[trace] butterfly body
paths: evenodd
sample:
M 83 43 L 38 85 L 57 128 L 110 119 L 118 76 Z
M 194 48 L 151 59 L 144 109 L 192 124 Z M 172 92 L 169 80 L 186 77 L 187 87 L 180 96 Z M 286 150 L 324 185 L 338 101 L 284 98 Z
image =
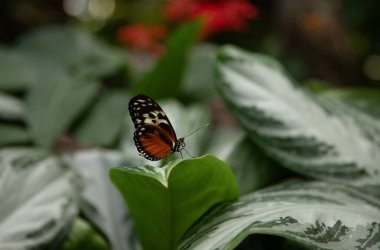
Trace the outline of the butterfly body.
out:
M 180 152 L 185 147 L 184 138 L 177 139 L 175 132 L 167 116 L 160 106 L 149 97 L 144 95 L 137 95 L 130 100 L 129 105 L 129 112 L 135 127 L 134 138 L 135 144 L 140 155 L 151 161 L 156 161 L 166 157 L 169 153 Z

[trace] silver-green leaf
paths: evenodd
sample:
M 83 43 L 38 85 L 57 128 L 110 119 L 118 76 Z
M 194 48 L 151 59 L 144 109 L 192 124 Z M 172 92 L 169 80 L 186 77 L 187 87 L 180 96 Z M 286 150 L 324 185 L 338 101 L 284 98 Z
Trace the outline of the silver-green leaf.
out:
M 0 249 L 40 249 L 44 245 L 56 246 L 64 237 L 68 228 L 78 211 L 78 182 L 75 173 L 58 159 L 50 156 L 40 151 L 29 149 L 5 149 L 0 151 Z
M 13 120 L 20 120 L 24 119 L 25 113 L 25 107 L 23 102 L 19 99 L 13 96 L 0 92 L 0 117 L 3 118 Z
M 129 216 L 124 202 L 121 196 L 111 182 L 108 176 L 108 171 L 113 167 L 122 165 L 121 156 L 118 152 L 114 151 L 98 150 L 89 150 L 76 153 L 72 155 L 67 155 L 65 158 L 77 171 L 83 181 L 83 190 L 81 194 L 81 209 L 85 216 L 95 225 L 100 229 L 107 238 L 113 250 L 134 249 L 132 245 L 136 244 L 137 240 L 132 231 L 132 223 Z
M 243 196 L 239 201 L 219 206 L 214 209 L 191 229 L 184 238 L 178 249 L 234 249 L 247 235 L 255 233 L 277 235 L 297 242 L 312 249 L 380 249 L 380 201 L 369 197 L 356 189 L 341 185 L 321 182 L 289 182 L 284 184 Z
M 328 179 L 347 183 L 355 181 L 359 186 L 380 185 L 380 124 L 367 115 L 340 102 L 329 99 L 318 98 L 296 86 L 279 63 L 268 57 L 243 51 L 234 47 L 226 46 L 220 52 L 216 63 L 219 81 L 218 87 L 226 102 L 247 131 L 250 138 L 257 142 L 272 156 L 294 170 L 306 175 L 323 179 Z

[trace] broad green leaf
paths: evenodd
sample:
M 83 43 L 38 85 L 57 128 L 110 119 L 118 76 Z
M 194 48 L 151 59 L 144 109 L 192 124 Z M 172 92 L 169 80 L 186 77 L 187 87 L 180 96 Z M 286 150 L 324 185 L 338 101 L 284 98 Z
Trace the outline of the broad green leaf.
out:
M 2 123 L 1 125 L 0 123 L 0 146 L 2 146 L 12 144 L 17 144 L 29 142 L 31 138 L 29 134 L 26 130 L 26 129 L 20 126 L 7 124 Z
M 0 249 L 42 249 L 42 247 L 47 245 L 54 246 L 65 237 L 66 230 L 70 225 L 78 210 L 78 194 L 79 190 L 78 179 L 74 172 L 59 160 L 40 151 L 29 149 L 2 149 L 0 155 Z
M 201 26 L 201 21 L 195 21 L 190 23 L 189 23 L 175 31 L 168 41 L 166 48 L 166 53 L 162 56 L 153 69 L 149 72 L 136 83 L 133 89 L 134 93 L 139 94 L 145 94 L 155 99 L 178 96 L 180 91 L 187 60 L 188 53 L 192 45 L 198 37 L 198 33 Z
M 286 177 L 289 173 L 277 163 L 269 157 L 257 146 L 252 141 L 245 137 L 235 146 L 226 161 L 231 167 L 237 179 L 237 182 L 239 186 L 240 194 L 246 194 L 253 191 L 267 186 Z
M 88 116 L 83 122 L 75 133 L 75 137 L 79 140 L 79 142 L 85 145 L 104 146 L 110 146 L 114 144 L 120 132 L 123 120 L 128 111 L 128 107 L 129 95 L 123 92 L 117 91 L 112 91 L 101 96 L 99 101 L 95 105 Z
M 37 74 L 34 70 L 33 66 L 32 61 L 28 60 L 23 53 L 14 49 L 8 48 L 0 48 L 0 89 L 9 91 L 22 90 L 26 89 L 29 85 L 35 81 Z
M 84 220 L 80 218 L 76 218 L 74 221 L 69 234 L 63 245 L 61 246 L 60 250 L 109 250 L 110 248 L 104 238 L 92 228 L 90 224 Z
M 0 117 L 2 118 L 14 120 L 15 119 L 21 120 L 24 118 L 25 114 L 25 110 L 24 103 L 20 100 L 17 98 L 7 94 L 0 92 Z
M 74 75 L 79 76 L 89 76 L 98 77 L 112 73 L 123 65 L 125 60 L 123 54 L 119 51 L 112 48 L 101 42 L 92 34 L 71 26 L 50 26 L 37 30 L 26 35 L 21 40 L 17 48 L 21 51 L 28 52 L 32 52 L 40 56 L 49 58 L 53 61 L 60 62 Z
M 112 181 L 117 187 L 122 194 L 128 206 L 131 215 L 134 221 L 136 230 L 143 247 L 150 250 L 159 249 L 167 250 L 173 249 L 187 229 L 197 220 L 210 208 L 216 204 L 226 201 L 238 198 L 238 192 L 235 179 L 227 164 L 211 155 L 207 155 L 199 158 L 180 161 L 167 165 L 163 168 L 148 166 L 115 168 L 110 171 L 110 176 Z
M 241 197 L 238 201 L 216 207 L 187 232 L 178 249 L 209 249 L 233 249 L 247 236 L 254 233 L 277 235 L 298 242 L 311 249 L 331 249 L 335 250 L 358 249 L 380 249 L 380 200 L 375 200 L 356 189 L 337 184 L 318 182 L 290 182 Z
M 279 63 L 265 56 L 249 53 L 227 45 L 221 50 L 217 60 L 217 66 L 219 81 L 218 87 L 226 102 L 247 132 L 249 137 L 260 145 L 271 155 L 283 164 L 305 175 L 338 181 L 363 186 L 380 184 L 380 124 L 362 113 L 340 102 L 315 97 L 294 85 Z
M 215 87 L 215 78 L 213 61 L 217 50 L 216 46 L 209 44 L 201 44 L 193 47 L 190 51 L 189 60 L 188 65 L 184 74 L 183 85 L 184 98 L 194 101 L 195 100 L 200 100 L 209 98 L 216 94 Z
M 81 194 L 82 198 L 81 209 L 87 219 L 93 223 L 96 227 L 100 229 L 108 239 L 113 250 L 119 250 L 132 249 L 136 241 L 132 229 L 131 231 L 132 224 L 128 215 L 124 201 L 108 177 L 108 173 L 111 167 L 120 166 L 122 161 L 121 155 L 113 151 L 93 150 L 81 151 L 74 154 L 64 157 L 77 171 L 83 181 L 83 190 Z
M 51 147 L 56 138 L 64 131 L 83 110 L 93 98 L 97 92 L 98 86 L 96 82 L 80 80 L 75 78 L 70 78 L 63 70 L 56 69 L 54 78 L 50 78 L 52 75 L 43 79 L 31 89 L 27 97 L 27 103 L 26 112 L 27 120 L 33 140 L 40 146 L 47 148 Z
M 192 105 L 186 107 L 179 103 L 171 100 L 166 100 L 158 103 L 162 108 L 171 122 L 178 138 L 182 137 L 186 135 L 209 122 L 210 122 L 210 116 L 208 110 L 200 105 Z M 121 146 L 126 162 L 131 165 L 142 165 L 146 164 L 158 166 L 162 163 L 160 162 L 152 162 L 139 155 L 133 140 L 134 126 L 129 115 L 127 115 L 122 140 Z M 210 134 L 210 126 L 200 130 L 193 134 L 185 138 L 186 148 L 187 151 L 194 156 L 200 156 L 204 151 L 204 147 L 208 138 L 208 134 Z M 186 152 L 182 152 L 182 156 L 185 158 L 191 158 Z M 173 157 L 181 159 L 181 155 L 179 153 L 175 153 Z

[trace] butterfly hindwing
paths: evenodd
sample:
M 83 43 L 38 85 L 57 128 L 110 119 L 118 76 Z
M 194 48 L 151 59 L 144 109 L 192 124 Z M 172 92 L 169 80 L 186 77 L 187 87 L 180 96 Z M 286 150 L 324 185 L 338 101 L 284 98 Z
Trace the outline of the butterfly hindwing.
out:
M 165 113 L 158 104 L 149 97 L 142 95 L 137 95 L 130 100 L 129 105 L 129 111 L 136 130 L 134 134 L 134 140 L 139 153 L 149 160 L 158 160 L 163 158 L 174 151 L 177 140 L 174 130 L 170 122 Z
M 175 144 L 175 142 L 168 132 L 155 125 L 140 125 L 136 130 L 134 134 L 134 138 L 135 144 L 139 153 L 146 158 L 153 161 L 162 159 L 163 158 L 173 151 L 173 147 Z

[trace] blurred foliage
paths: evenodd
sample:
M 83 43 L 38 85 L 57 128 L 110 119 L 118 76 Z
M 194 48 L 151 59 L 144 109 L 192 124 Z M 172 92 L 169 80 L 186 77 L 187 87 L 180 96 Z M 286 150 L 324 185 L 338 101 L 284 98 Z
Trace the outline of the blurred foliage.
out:
M 314 0 L 297 1 L 233 0 L 210 1 L 188 0 L 66 0 L 62 1 L 22 0 L 2 0 L 0 4 L 0 148 L 0 213 L 7 216 L 0 218 L 0 248 L 35 249 L 45 248 L 64 249 L 140 249 L 148 244 L 147 237 L 174 245 L 171 236 L 185 249 L 192 248 L 191 244 L 225 243 L 222 248 L 253 249 L 307 249 L 311 246 L 328 249 L 346 249 L 351 240 L 340 242 L 348 227 L 354 233 L 347 236 L 362 248 L 379 246 L 380 238 L 378 234 L 367 236 L 362 233 L 378 230 L 378 224 L 369 220 L 377 217 L 379 206 L 379 161 L 380 73 L 380 1 L 346 1 Z M 213 181 L 210 176 L 221 176 L 219 165 L 228 173 L 226 164 L 212 156 L 180 162 L 174 166 L 166 161 L 150 162 L 138 155 L 133 140 L 134 127 L 127 112 L 129 99 L 139 93 L 147 94 L 158 101 L 169 117 L 179 138 L 208 122 L 210 126 L 186 138 L 187 148 L 192 155 L 213 154 L 230 165 L 242 197 L 231 203 L 215 204 L 229 199 L 223 199 L 224 191 L 235 189 L 235 179 Z M 162 225 L 172 233 L 159 237 L 150 223 L 164 219 L 157 217 L 158 211 L 165 212 L 171 220 L 177 213 L 192 216 L 189 220 L 177 220 L 180 229 L 157 222 L 158 232 Z M 177 202 L 155 207 L 146 206 L 146 196 L 153 196 L 157 202 L 179 190 L 184 192 L 173 196 Z M 161 178 L 164 172 L 172 186 L 160 186 L 161 196 L 156 196 L 158 190 L 140 188 Z M 110 168 L 119 166 L 140 166 L 111 169 L 111 179 L 121 191 L 132 212 L 128 212 L 121 196 L 107 175 Z M 303 184 L 286 183 L 276 188 L 264 188 L 294 178 L 301 179 Z M 201 199 L 209 191 L 221 192 L 220 197 L 210 194 L 212 199 Z M 348 216 L 334 200 L 342 203 L 353 213 Z M 184 13 L 180 18 L 168 14 L 168 9 Z M 312 205 L 317 212 L 295 208 Z M 254 232 L 269 234 L 265 236 L 246 236 Z M 287 210 L 286 204 L 294 207 L 295 214 Z M 133 46 L 131 38 L 145 46 Z M 241 48 L 223 47 L 227 42 Z M 324 220 L 318 219 L 318 212 L 323 213 Z M 204 14 L 209 19 L 195 20 Z M 154 27 L 160 27 L 159 35 L 155 34 Z M 133 27 L 127 35 L 121 31 Z M 168 160 L 179 159 L 179 153 Z M 132 199 L 143 199 L 143 205 Z M 338 238 L 331 239 L 332 230 Z M 315 238 L 322 237 L 326 245 Z M 356 217 L 355 223 L 346 219 Z M 328 209 L 320 205 L 322 199 Z M 309 179 L 320 179 L 317 184 Z
M 173 33 L 173 34 L 168 40 L 165 54 L 160 59 L 152 70 L 145 75 L 141 80 L 137 81 L 135 86 L 133 87 L 133 91 L 135 94 L 144 93 L 156 99 L 167 97 L 176 97 L 180 91 L 183 79 L 184 72 L 188 59 L 187 59 L 190 48 L 197 39 L 202 24 L 199 20 L 194 22 L 190 23 Z
M 72 228 L 68 237 L 68 238 L 60 249 L 63 250 L 67 250 L 80 249 L 87 250 L 85 249 L 92 250 L 106 250 L 110 249 L 106 241 L 102 237 L 102 236 L 96 233 L 86 221 L 78 217 L 73 223 Z

